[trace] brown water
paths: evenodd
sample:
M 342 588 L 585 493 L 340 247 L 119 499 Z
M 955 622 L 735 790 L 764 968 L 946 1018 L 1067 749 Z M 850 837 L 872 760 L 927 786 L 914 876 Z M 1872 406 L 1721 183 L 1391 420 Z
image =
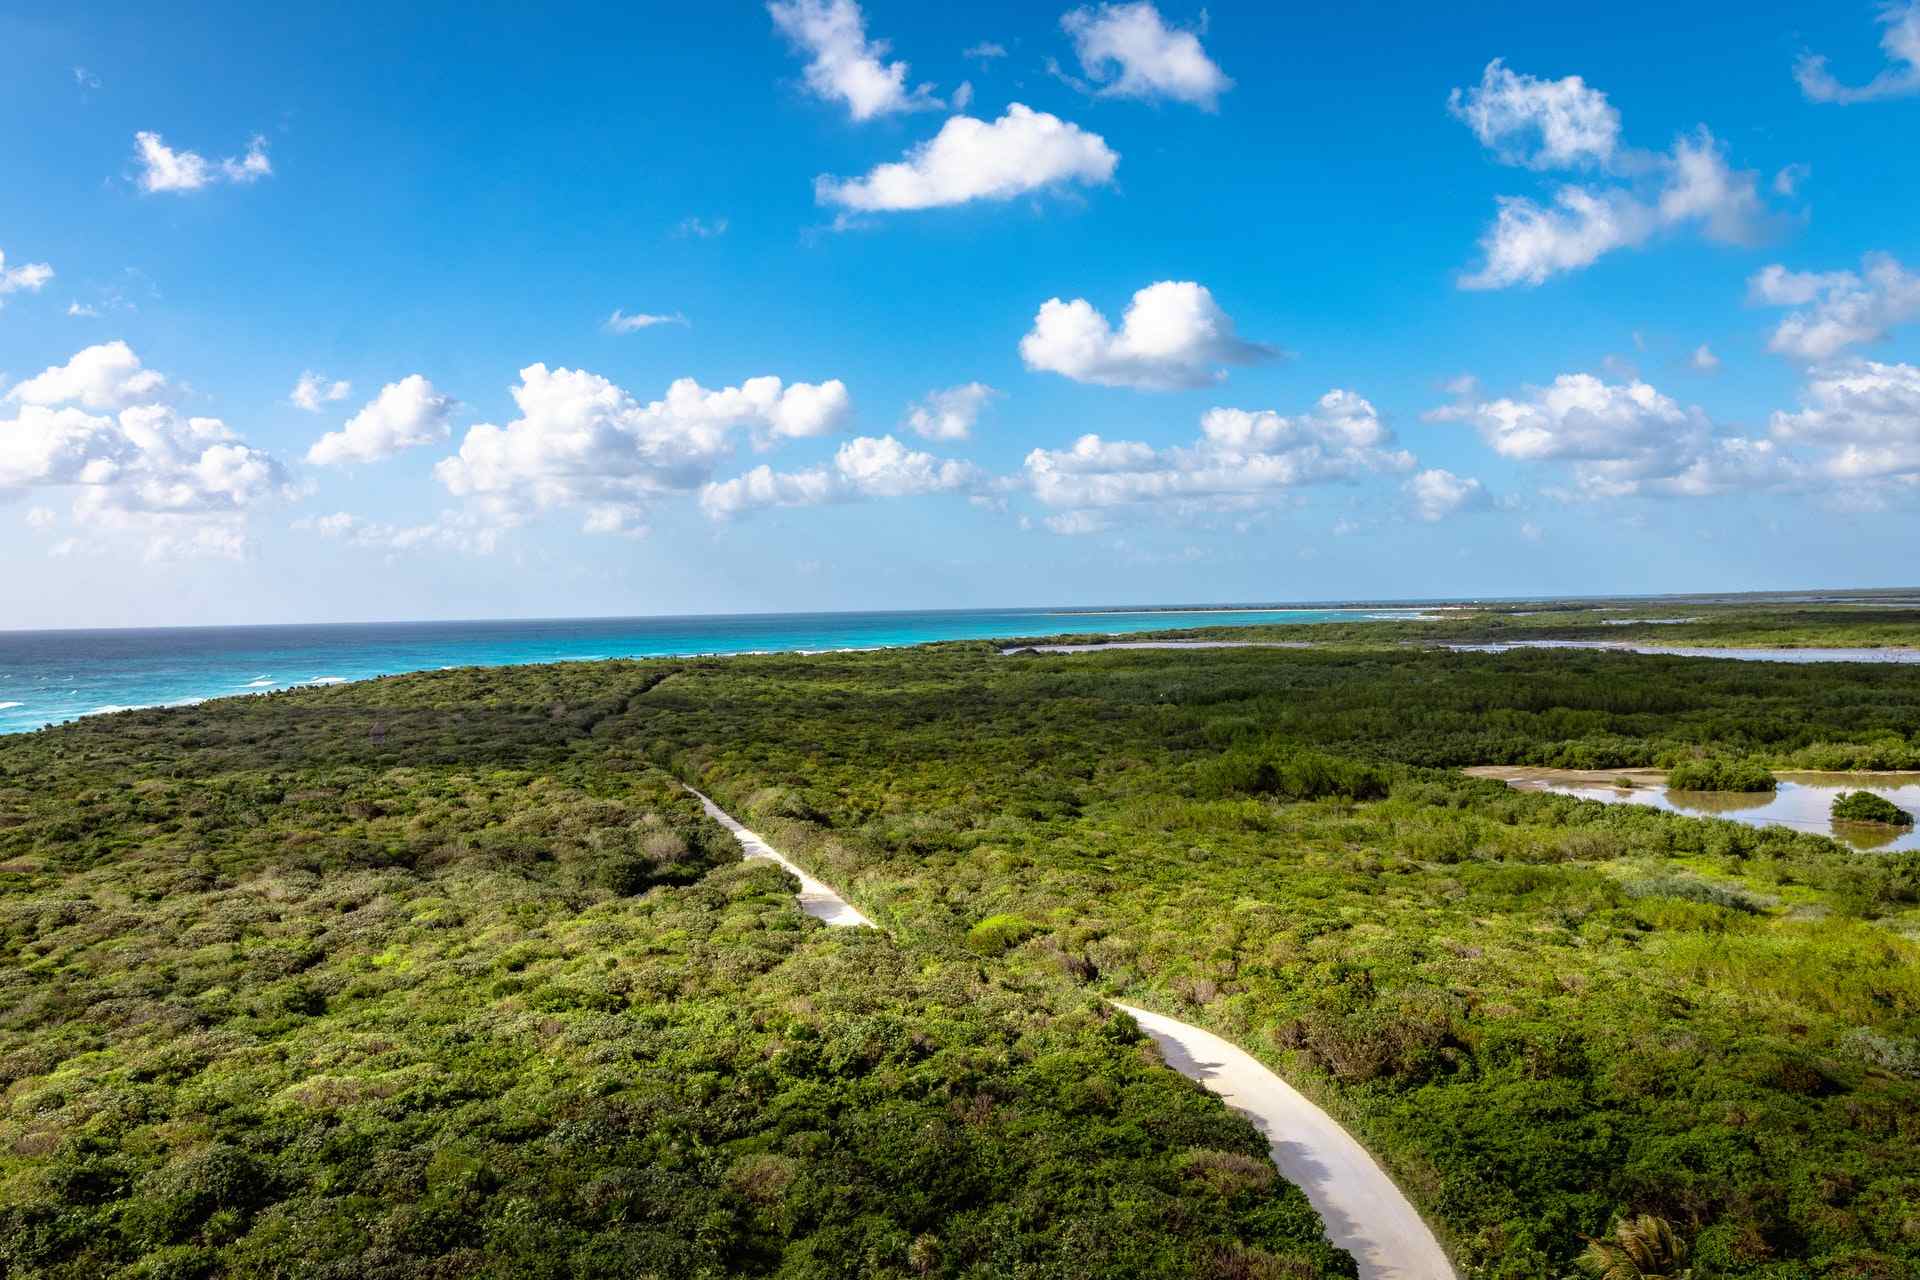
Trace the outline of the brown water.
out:
M 1832 823 L 1829 814 L 1834 797 L 1845 791 L 1865 790 L 1883 797 L 1911 813 L 1920 813 L 1920 773 L 1887 773 L 1865 774 L 1798 772 L 1777 772 L 1778 790 L 1772 793 L 1689 792 L 1668 789 L 1661 774 L 1647 770 L 1587 771 L 1510 767 L 1467 769 L 1468 774 L 1499 779 L 1521 789 L 1544 790 L 1607 803 L 1635 803 L 1682 814 L 1722 818 L 1758 827 L 1777 825 L 1833 837 L 1859 849 L 1894 851 L 1920 849 L 1920 829 Z M 1621 779 L 1633 782 L 1631 788 L 1614 785 Z

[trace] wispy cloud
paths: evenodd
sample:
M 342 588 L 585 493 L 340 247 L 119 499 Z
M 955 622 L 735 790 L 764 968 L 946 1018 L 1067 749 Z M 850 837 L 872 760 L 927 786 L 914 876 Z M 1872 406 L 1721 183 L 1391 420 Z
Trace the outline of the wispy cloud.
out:
M 308 412 L 319 412 L 324 404 L 343 400 L 351 393 L 351 384 L 345 380 L 330 379 L 311 370 L 302 371 L 287 399 L 294 406 Z
M 194 151 L 169 147 L 158 132 L 140 131 L 135 137 L 135 158 L 141 169 L 137 181 L 142 190 L 149 193 L 184 193 L 200 190 L 217 183 L 250 184 L 273 174 L 266 137 L 257 134 L 252 137 L 244 154 L 214 162 Z
M 603 323 L 603 329 L 610 334 L 622 335 L 661 325 L 673 325 L 688 326 L 689 322 L 683 314 L 677 312 L 669 314 L 627 313 L 617 308 Z
M 38 293 L 55 275 L 53 268 L 45 262 L 23 264 L 16 267 L 7 267 L 4 252 L 0 252 L 0 305 L 4 305 L 4 295 L 17 292 Z
M 1886 28 L 1879 42 L 1890 64 L 1863 85 L 1850 86 L 1841 82 L 1828 70 L 1828 58 L 1810 53 L 1803 55 L 1795 67 L 1795 76 L 1809 101 L 1846 105 L 1906 96 L 1920 93 L 1920 0 L 1910 0 L 1908 4 L 1886 3 L 1877 20 Z

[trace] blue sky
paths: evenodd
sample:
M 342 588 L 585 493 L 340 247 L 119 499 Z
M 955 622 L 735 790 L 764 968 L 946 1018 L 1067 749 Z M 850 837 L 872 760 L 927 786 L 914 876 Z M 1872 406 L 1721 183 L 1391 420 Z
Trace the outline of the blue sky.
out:
M 1920 467 L 1920 7 L 1618 5 L 1601 24 L 1537 6 L 1360 6 L 1313 16 L 1265 5 L 949 6 L 786 0 L 726 6 L 342 6 L 320 20 L 237 6 L 13 5 L 0 31 L 0 530 L 14 626 L 1481 595 L 1910 584 Z

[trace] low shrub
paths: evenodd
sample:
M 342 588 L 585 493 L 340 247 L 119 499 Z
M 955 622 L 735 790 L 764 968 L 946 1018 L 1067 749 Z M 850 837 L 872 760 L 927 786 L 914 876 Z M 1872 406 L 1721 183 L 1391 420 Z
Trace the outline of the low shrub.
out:
M 1873 792 L 1861 790 L 1841 793 L 1834 798 L 1831 807 L 1831 818 L 1837 822 L 1869 823 L 1890 826 L 1904 827 L 1914 825 L 1914 815 Z
M 1016 914 L 997 914 L 979 921 L 967 933 L 967 946 L 977 953 L 988 956 L 1001 955 L 1041 931 L 1042 926 Z
M 1225 798 L 1236 795 L 1264 795 L 1293 802 L 1333 797 L 1355 800 L 1383 799 L 1392 785 L 1389 772 L 1380 766 L 1305 749 L 1235 749 L 1201 765 L 1195 791 L 1203 798 Z
M 1665 897 L 1725 908 L 1747 914 L 1757 914 L 1765 910 L 1764 905 L 1753 897 L 1734 888 L 1687 877 L 1657 877 L 1628 882 L 1623 888 L 1629 898 Z
M 1669 789 L 1681 791 L 1744 792 L 1752 793 L 1771 792 L 1777 790 L 1777 782 L 1766 767 L 1753 761 L 1708 757 L 1682 761 L 1672 767 L 1668 774 L 1667 782 Z

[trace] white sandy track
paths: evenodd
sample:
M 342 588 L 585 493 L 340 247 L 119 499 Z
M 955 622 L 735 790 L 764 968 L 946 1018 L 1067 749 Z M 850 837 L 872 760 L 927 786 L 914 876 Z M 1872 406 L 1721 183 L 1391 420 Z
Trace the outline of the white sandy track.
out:
M 1228 1106 L 1247 1116 L 1268 1139 L 1273 1160 L 1285 1178 L 1301 1187 L 1323 1219 L 1331 1242 L 1354 1254 L 1361 1280 L 1454 1280 L 1454 1272 L 1432 1232 L 1390 1178 L 1355 1139 L 1332 1118 L 1253 1057 L 1217 1035 L 1169 1017 L 1115 1001 L 1155 1041 L 1168 1065 L 1221 1097 Z M 692 787 L 708 814 L 735 835 L 747 857 L 772 860 L 799 878 L 801 909 L 831 926 L 871 926 L 871 921 L 828 886 L 806 873 Z
M 1017 646 L 1001 649 L 1002 656 L 1030 653 L 1076 654 L 1117 650 L 1270 648 L 1275 649 L 1308 649 L 1313 647 L 1311 642 L 1198 640 L 1147 640 L 1143 641 L 1112 641 L 1085 643 L 1057 643 Z
M 745 857 L 771 860 L 795 876 L 800 882 L 799 904 L 803 912 L 835 927 L 873 926 L 871 921 L 827 885 L 810 875 L 770 846 L 764 839 L 738 822 L 696 789 L 688 787 L 689 791 L 699 799 L 708 815 L 727 829 L 741 845 Z
M 1389 1176 L 1343 1127 L 1256 1059 L 1219 1036 L 1175 1019 L 1116 1001 L 1157 1044 L 1168 1064 L 1214 1093 L 1253 1122 L 1269 1140 L 1272 1157 L 1283 1176 L 1300 1187 L 1323 1218 L 1330 1240 L 1354 1255 L 1361 1280 L 1453 1280 L 1455 1273 L 1434 1235 Z

